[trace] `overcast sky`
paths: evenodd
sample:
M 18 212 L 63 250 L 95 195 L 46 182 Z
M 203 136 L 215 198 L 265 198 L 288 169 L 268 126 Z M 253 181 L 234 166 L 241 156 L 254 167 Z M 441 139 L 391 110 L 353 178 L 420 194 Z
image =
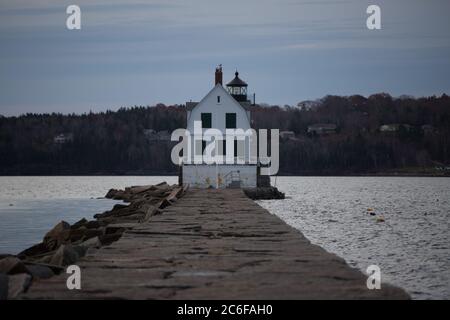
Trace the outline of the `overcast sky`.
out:
M 223 64 L 225 81 L 231 80 L 236 68 L 249 86 L 249 92 L 256 92 L 257 101 L 275 104 L 295 104 L 303 100 L 319 98 L 327 94 L 359 94 L 368 95 L 378 92 L 387 92 L 395 96 L 406 94 L 417 96 L 450 93 L 450 0 L 272 0 L 178 0 L 174 1 L 100 0 L 51 1 L 47 0 L 1 0 L 0 5 L 0 115 L 15 115 L 27 112 L 47 112 L 78 113 L 110 109 L 114 110 L 122 106 L 183 103 L 190 100 L 199 100 L 212 88 L 215 65 Z M 66 28 L 66 7 L 71 4 L 80 5 L 82 13 L 82 30 L 70 31 Z M 366 26 L 366 9 L 369 4 L 377 4 L 381 7 L 382 30 L 368 30 Z

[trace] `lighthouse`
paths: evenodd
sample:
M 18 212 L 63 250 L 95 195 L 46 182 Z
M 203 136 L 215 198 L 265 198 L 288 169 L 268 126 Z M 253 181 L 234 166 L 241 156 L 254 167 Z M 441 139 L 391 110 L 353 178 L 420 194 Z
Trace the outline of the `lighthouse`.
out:
M 251 188 L 257 186 L 257 164 L 252 157 L 250 150 L 251 138 L 248 134 L 251 130 L 251 121 L 250 102 L 247 97 L 248 84 L 239 77 L 239 71 L 235 72 L 233 79 L 226 84 L 226 89 L 223 85 L 223 72 L 221 64 L 215 70 L 213 87 L 200 102 L 186 102 L 187 120 L 186 128 L 191 136 L 189 140 L 192 152 L 188 155 L 184 155 L 181 173 L 183 183 L 196 188 Z M 218 159 L 223 160 L 211 163 L 205 155 L 208 150 Z M 217 132 L 222 133 L 223 139 L 217 139 Z M 231 138 L 229 132 L 235 132 Z M 245 133 L 236 136 L 236 132 Z M 211 132 L 216 133 L 213 138 Z

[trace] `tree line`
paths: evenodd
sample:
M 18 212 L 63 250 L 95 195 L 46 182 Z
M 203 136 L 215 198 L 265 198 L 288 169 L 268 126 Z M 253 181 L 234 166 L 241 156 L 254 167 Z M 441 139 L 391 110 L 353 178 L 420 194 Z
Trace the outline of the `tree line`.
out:
M 302 107 L 256 105 L 251 107 L 252 125 L 255 129 L 266 128 L 294 132 L 289 137 L 280 141 L 280 174 L 326 175 L 406 173 L 448 175 L 450 162 L 450 99 L 447 95 L 418 98 L 407 97 L 395 98 L 383 93 L 365 97 L 359 95 L 347 96 L 327 96 L 309 105 L 298 104 Z M 185 127 L 186 121 L 185 105 L 168 106 L 159 104 L 151 107 L 138 106 L 111 111 L 78 115 L 48 114 L 26 114 L 16 117 L 0 117 L 0 175 L 123 174 L 177 174 L 178 168 L 170 161 L 170 152 L 174 143 L 166 140 L 150 139 L 146 133 L 151 129 L 157 132 L 166 131 L 170 133 L 175 129 Z M 336 130 L 323 134 L 308 130 L 313 124 L 335 124 Z M 387 125 L 391 130 L 382 130 L 382 125 Z M 56 141 L 57 136 L 63 137 L 62 141 Z

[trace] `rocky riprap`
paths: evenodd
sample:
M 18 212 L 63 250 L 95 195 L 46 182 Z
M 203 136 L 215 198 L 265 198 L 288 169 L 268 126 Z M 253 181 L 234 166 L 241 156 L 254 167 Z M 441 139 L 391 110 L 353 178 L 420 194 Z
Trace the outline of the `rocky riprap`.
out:
M 139 224 L 148 220 L 151 216 L 159 214 L 161 210 L 172 204 L 185 193 L 186 189 L 177 185 L 169 185 L 165 182 L 155 185 L 129 187 L 122 190 L 111 189 L 105 197 L 110 199 L 121 200 L 129 204 L 117 204 L 110 210 L 94 216 L 95 220 L 82 219 L 72 225 L 64 221 L 60 222 L 44 235 L 43 241 L 21 252 L 17 255 L 0 255 L 0 300 L 16 298 L 19 294 L 27 290 L 33 281 L 49 278 L 62 272 L 65 266 L 73 264 L 82 257 L 86 255 L 91 248 L 96 249 L 110 244 L 120 239 L 125 230 L 129 230 Z
M 285 199 L 285 195 L 284 193 L 279 191 L 276 187 L 270 186 L 266 187 L 248 188 L 243 189 L 244 192 L 246 196 L 253 200 L 264 200 L 281 199 Z

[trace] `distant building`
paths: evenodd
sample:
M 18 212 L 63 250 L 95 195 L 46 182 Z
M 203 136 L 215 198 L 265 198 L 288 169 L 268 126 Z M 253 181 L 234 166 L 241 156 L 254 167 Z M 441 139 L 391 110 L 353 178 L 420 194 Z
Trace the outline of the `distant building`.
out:
M 279 135 L 282 140 L 288 140 L 295 139 L 295 133 L 292 131 L 281 131 L 280 130 Z
M 163 141 L 170 141 L 171 139 L 171 134 L 166 130 L 161 131 L 157 132 L 157 134 L 158 140 Z
M 171 137 L 171 134 L 166 130 L 161 131 L 157 132 L 156 130 L 152 129 L 145 129 L 144 128 L 143 133 L 147 140 L 152 141 L 170 141 Z
M 170 135 L 169 131 L 165 130 L 161 131 L 159 131 L 155 134 L 158 136 L 158 140 L 163 141 L 170 141 Z
M 144 129 L 143 132 L 144 136 L 149 140 L 157 140 L 157 135 L 155 130 L 153 129 Z
M 400 125 L 398 124 L 383 124 L 385 125 L 381 125 L 379 129 L 380 132 L 397 132 L 399 129 Z
M 407 131 L 409 131 L 413 129 L 413 126 L 412 126 L 408 124 L 383 124 L 385 125 L 381 125 L 379 129 L 380 132 L 397 132 L 401 129 L 403 129 Z
M 427 124 L 421 126 L 421 130 L 422 130 L 424 134 L 431 134 L 436 133 L 437 130 L 436 129 L 434 126 Z
M 73 135 L 72 133 L 64 134 L 63 133 L 54 137 L 53 140 L 55 144 L 64 144 L 68 142 L 72 142 L 73 140 Z
M 337 126 L 338 125 L 334 124 L 327 123 L 325 124 L 315 124 L 308 126 L 307 133 L 312 134 L 322 135 L 327 134 L 332 134 L 336 132 Z

